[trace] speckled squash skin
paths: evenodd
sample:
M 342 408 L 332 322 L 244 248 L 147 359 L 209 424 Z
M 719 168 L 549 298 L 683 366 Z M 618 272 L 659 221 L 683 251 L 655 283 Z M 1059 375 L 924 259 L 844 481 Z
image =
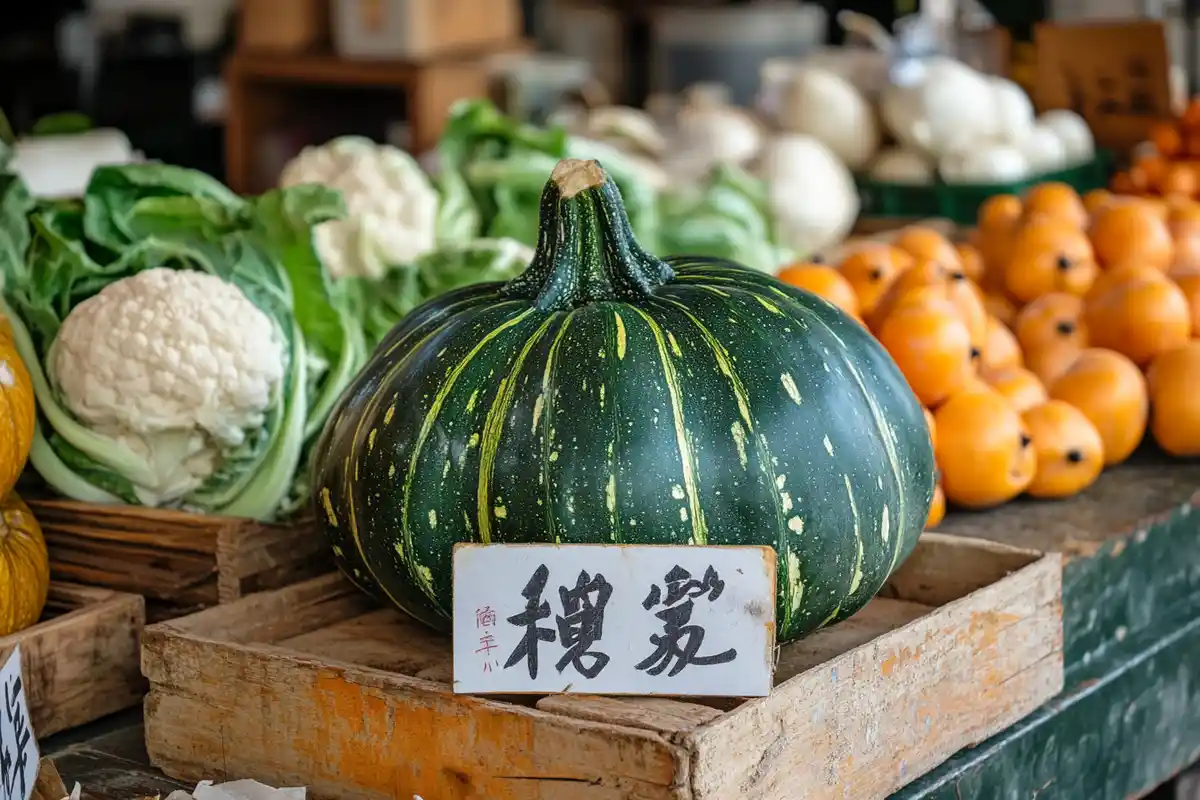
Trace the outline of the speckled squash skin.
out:
M 312 477 L 314 502 L 338 564 L 358 585 L 437 629 L 449 630 L 452 548 L 457 542 L 771 545 L 778 555 L 777 637 L 784 642 L 850 616 L 866 604 L 915 546 L 928 513 L 935 485 L 933 452 L 921 407 L 890 357 L 858 322 L 814 295 L 730 262 L 690 258 L 660 260 L 642 251 L 633 238 L 618 192 L 595 162 L 562 162 L 544 189 L 538 254 L 526 272 L 507 284 L 482 284 L 449 293 L 415 310 L 384 340 L 326 423 Z

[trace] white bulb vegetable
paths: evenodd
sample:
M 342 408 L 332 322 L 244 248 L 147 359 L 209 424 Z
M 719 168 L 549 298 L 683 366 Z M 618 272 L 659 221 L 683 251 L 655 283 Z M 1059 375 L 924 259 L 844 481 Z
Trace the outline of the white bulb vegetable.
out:
M 1019 144 L 1019 148 L 1029 164 L 1030 171 L 1034 173 L 1045 173 L 1062 169 L 1067 165 L 1068 161 L 1066 148 L 1061 138 L 1051 129 L 1042 125 L 1036 125 Z
M 885 183 L 916 185 L 934 184 L 936 175 L 935 165 L 925 156 L 917 151 L 897 147 L 882 150 L 871 164 L 868 173 L 871 179 Z
M 769 203 L 784 242 L 802 258 L 840 243 L 852 228 L 858 214 L 860 203 L 853 176 L 833 152 L 814 137 L 786 133 L 772 139 L 765 149 L 760 167 L 761 173 L 768 183 Z
M 1075 112 L 1065 109 L 1058 109 L 1045 112 L 1038 119 L 1039 124 L 1054 131 L 1063 143 L 1069 163 L 1073 165 L 1086 162 L 1093 158 L 1095 154 L 1094 137 L 1086 121 Z
M 813 136 L 836 154 L 851 170 L 858 171 L 866 167 L 879 148 L 880 134 L 874 110 L 863 95 L 852 83 L 831 70 L 799 66 L 786 80 L 778 112 L 779 127 L 786 132 Z
M 1032 133 L 1035 122 L 1035 114 L 1032 102 L 1023 89 L 1011 80 L 993 77 L 989 79 L 995 103 L 995 116 L 996 128 L 993 135 L 999 140 L 1011 144 L 1020 144 Z

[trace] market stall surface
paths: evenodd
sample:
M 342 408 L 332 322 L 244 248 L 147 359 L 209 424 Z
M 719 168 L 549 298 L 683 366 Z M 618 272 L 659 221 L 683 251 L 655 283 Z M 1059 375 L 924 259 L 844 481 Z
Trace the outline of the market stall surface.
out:
M 141 708 L 136 708 L 49 738 L 40 743 L 42 755 L 53 759 L 68 789 L 77 781 L 83 787 L 82 800 L 131 800 L 144 797 L 166 796 L 176 789 L 190 790 L 195 787 L 171 779 L 150 767 L 145 748 Z
M 1061 695 L 1018 724 L 978 746 L 967 749 L 894 795 L 897 800 L 1002 800 L 1019 797 L 1120 800 L 1145 797 L 1200 756 L 1200 727 L 1188 712 L 1200 699 L 1200 549 L 1197 545 L 1200 499 L 1200 463 L 1196 459 L 1167 461 L 1151 447 L 1144 448 L 1123 465 L 1106 472 L 1088 492 L 1061 504 L 1023 500 L 989 513 L 951 515 L 939 531 L 1064 554 L 1063 612 L 1066 689 Z
M 1029 718 L 979 746 L 965 751 L 896 795 L 907 800 L 988 800 L 1019 796 L 1119 800 L 1126 797 L 1173 798 L 1172 789 L 1152 790 L 1200 755 L 1200 728 L 1179 712 L 1194 702 L 1200 657 L 1200 619 L 1195 612 L 1200 590 L 1200 550 L 1195 546 L 1200 498 L 1200 462 L 1182 461 L 1165 466 L 1160 454 L 1142 451 L 1127 464 L 1108 472 L 1087 494 L 1063 503 L 1018 502 L 986 514 L 952 514 L 941 531 L 1069 554 L 1064 576 L 1064 623 L 1068 690 Z M 144 747 L 140 708 L 44 741 L 43 752 L 54 757 L 68 786 L 78 780 L 96 800 L 130 800 L 185 787 L 150 768 Z

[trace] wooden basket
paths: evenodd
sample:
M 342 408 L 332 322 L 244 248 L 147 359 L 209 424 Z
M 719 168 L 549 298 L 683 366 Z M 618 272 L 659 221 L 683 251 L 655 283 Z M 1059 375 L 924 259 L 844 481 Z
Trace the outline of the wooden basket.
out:
M 138 704 L 146 687 L 140 671 L 140 638 L 145 621 L 144 601 L 140 596 L 52 581 L 47 607 L 42 621 L 32 627 L 0 639 L 0 654 L 19 644 L 22 654 L 22 673 L 30 709 L 32 726 L 39 739 L 85 724 Z
M 29 499 L 28 504 L 40 524 L 49 547 L 52 578 L 142 595 L 147 599 L 147 616 L 153 622 L 239 599 L 249 593 L 279 587 L 329 571 L 331 563 L 324 538 L 308 519 L 286 524 L 269 524 L 243 519 L 121 505 L 98 505 L 62 500 Z
M 1031 712 L 1062 688 L 1061 558 L 990 543 L 928 534 L 878 597 L 852 619 L 780 649 L 775 692 L 767 698 L 683 701 L 661 698 L 600 698 L 581 695 L 523 696 L 508 702 L 453 694 L 450 643 L 392 609 L 377 608 L 336 573 L 146 629 L 142 667 L 151 684 L 146 703 L 146 743 L 152 763 L 179 780 L 249 777 L 274 785 L 307 785 L 316 797 L 371 800 L 396 797 L 520 799 L 527 798 L 676 800 L 884 798 L 966 746 L 980 742 Z

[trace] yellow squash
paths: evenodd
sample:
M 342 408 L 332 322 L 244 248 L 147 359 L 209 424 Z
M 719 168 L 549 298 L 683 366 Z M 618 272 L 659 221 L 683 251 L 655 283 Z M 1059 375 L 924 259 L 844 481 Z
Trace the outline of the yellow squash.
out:
M 47 549 L 40 527 L 28 507 L 16 493 L 10 493 L 0 504 L 0 636 L 6 636 L 29 627 L 38 621 L 46 603 L 49 585 L 49 566 Z
M 35 428 L 35 397 L 30 377 L 16 349 L 7 319 L 0 316 L 0 497 L 6 496 L 14 487 L 29 455 Z

